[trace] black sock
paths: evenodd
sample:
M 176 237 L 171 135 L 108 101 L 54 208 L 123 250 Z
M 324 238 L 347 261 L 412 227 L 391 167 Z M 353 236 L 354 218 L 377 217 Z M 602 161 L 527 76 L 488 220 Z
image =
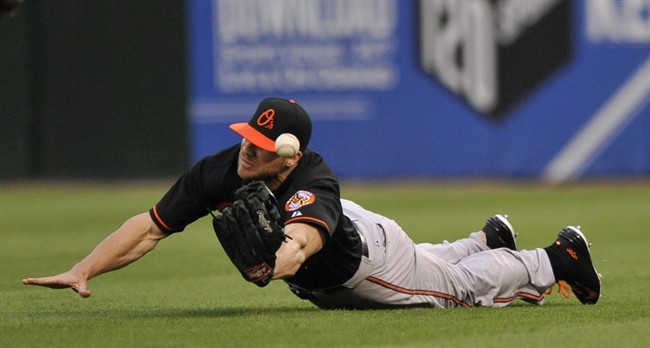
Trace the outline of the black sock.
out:
M 559 252 L 556 247 L 555 249 L 553 244 L 551 246 L 544 248 L 549 258 L 554 275 L 556 282 L 560 280 L 563 275 L 565 267 L 561 257 L 558 252 Z

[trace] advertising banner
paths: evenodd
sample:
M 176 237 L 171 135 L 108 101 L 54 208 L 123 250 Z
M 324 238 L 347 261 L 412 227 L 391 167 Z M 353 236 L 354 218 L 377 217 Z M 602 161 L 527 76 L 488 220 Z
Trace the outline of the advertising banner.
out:
M 231 123 L 249 120 L 261 99 L 272 96 L 294 99 L 310 113 L 315 127 L 310 147 L 323 155 L 340 178 L 533 177 L 557 182 L 583 177 L 649 175 L 650 166 L 650 2 L 645 0 L 414 0 L 408 1 L 386 0 L 194 0 L 190 5 L 191 119 L 193 161 L 240 140 L 227 126 Z

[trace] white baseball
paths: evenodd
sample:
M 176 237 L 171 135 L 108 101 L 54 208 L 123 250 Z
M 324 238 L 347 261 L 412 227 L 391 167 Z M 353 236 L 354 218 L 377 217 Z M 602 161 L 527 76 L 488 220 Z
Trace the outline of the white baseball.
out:
M 286 158 L 290 158 L 296 155 L 300 147 L 300 143 L 298 139 L 292 134 L 288 133 L 284 133 L 277 137 L 275 142 L 275 146 L 276 154 L 281 157 Z

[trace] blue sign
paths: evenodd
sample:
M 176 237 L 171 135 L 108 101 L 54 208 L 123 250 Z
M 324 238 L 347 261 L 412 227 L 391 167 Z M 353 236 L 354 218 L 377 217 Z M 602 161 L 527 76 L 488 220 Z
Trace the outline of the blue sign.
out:
M 644 0 L 546 0 L 528 1 L 506 0 L 421 0 L 417 1 L 373 0 L 346 1 L 342 0 L 284 1 L 197 0 L 190 2 L 191 44 L 191 124 L 194 161 L 240 140 L 226 125 L 249 120 L 260 100 L 271 95 L 298 100 L 313 117 L 314 131 L 310 147 L 322 154 L 340 178 L 433 177 L 533 177 L 560 182 L 580 177 L 650 175 L 650 4 Z

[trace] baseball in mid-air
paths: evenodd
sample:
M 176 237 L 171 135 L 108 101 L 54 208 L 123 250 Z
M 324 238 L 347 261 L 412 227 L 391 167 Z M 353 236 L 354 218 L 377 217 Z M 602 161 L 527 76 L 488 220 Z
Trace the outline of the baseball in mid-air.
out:
M 277 155 L 284 158 L 288 158 L 292 157 L 296 155 L 300 147 L 300 143 L 298 139 L 292 134 L 288 133 L 284 133 L 277 137 L 275 144 L 275 149 Z

